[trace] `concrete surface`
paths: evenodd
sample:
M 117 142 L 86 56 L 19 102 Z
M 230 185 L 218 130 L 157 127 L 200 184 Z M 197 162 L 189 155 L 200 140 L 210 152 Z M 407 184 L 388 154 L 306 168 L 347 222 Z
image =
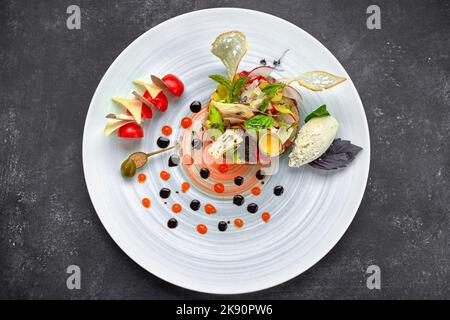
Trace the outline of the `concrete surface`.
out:
M 382 29 L 370 31 L 366 27 L 366 9 L 373 1 L 275 1 L 269 0 L 247 1 L 80 1 L 17 1 L 1 0 L 0 5 L 0 129 L 3 133 L 0 148 L 0 298 L 116 299 L 121 298 L 221 298 L 182 289 L 162 281 L 139 267 L 122 252 L 103 228 L 91 204 L 84 182 L 81 155 L 81 145 L 84 121 L 92 95 L 103 74 L 119 53 L 135 38 L 153 26 L 182 13 L 212 7 L 244 7 L 271 13 L 292 22 L 312 34 L 334 53 L 352 77 L 363 101 L 371 130 L 372 158 L 369 183 L 358 214 L 343 238 L 329 254 L 309 271 L 282 285 L 260 292 L 227 298 L 321 299 L 424 298 L 450 299 L 450 150 L 448 141 L 450 128 L 450 65 L 448 56 L 450 47 L 450 3 L 445 1 L 375 1 L 381 7 Z M 382 290 L 367 290 L 365 269 L 372 264 L 380 265 L 382 272 Z M 75 263 L 82 268 L 82 290 L 66 289 L 66 267 Z M 82 29 L 71 31 L 66 28 L 66 9 L 71 4 L 80 5 L 82 15 Z

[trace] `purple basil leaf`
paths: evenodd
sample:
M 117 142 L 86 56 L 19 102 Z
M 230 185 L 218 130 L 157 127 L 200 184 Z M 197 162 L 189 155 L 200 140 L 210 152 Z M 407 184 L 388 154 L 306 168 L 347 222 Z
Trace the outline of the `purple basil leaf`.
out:
M 322 156 L 315 160 L 309 163 L 313 167 L 318 169 L 327 170 L 332 170 L 346 167 L 356 156 L 362 149 L 361 147 L 354 145 L 349 141 L 338 138 L 334 140 L 330 147 L 328 149 Z

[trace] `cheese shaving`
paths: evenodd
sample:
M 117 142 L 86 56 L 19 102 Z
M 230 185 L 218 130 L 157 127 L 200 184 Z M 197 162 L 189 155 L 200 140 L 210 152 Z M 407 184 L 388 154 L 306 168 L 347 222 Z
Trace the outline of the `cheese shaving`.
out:
M 113 98 L 113 101 L 119 104 L 128 110 L 135 119 L 138 124 L 142 123 L 141 122 L 142 103 L 139 100 L 135 99 L 117 98 Z

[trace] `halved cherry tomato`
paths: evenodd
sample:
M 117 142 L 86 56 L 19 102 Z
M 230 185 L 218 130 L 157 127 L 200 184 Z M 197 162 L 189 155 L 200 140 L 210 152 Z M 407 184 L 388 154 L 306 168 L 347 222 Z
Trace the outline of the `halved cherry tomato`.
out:
M 118 129 L 118 137 L 123 138 L 142 138 L 144 135 L 142 128 L 140 125 L 134 122 L 132 122 L 126 124 Z
M 144 119 L 151 119 L 152 117 L 152 111 L 150 107 L 143 103 L 142 104 L 141 113 L 141 117 Z M 126 113 L 129 115 L 131 115 L 127 108 Z
M 182 81 L 176 76 L 172 74 L 166 74 L 161 80 L 165 83 L 168 88 L 168 90 L 176 96 L 179 97 L 183 93 L 184 89 L 184 85 Z
M 159 92 L 155 98 L 152 98 L 149 92 L 146 90 L 143 95 L 143 97 L 152 103 L 158 110 L 162 112 L 166 111 L 168 106 L 168 102 L 167 98 L 163 92 L 164 91 Z

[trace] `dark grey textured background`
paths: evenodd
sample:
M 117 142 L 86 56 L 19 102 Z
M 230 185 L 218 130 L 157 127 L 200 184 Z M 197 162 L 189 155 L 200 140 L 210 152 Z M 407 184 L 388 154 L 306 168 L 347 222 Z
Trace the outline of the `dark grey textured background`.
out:
M 277 1 L 268 0 L 246 1 L 12 1 L 0 0 L 0 129 L 3 133 L 0 146 L 0 298 L 221 298 L 182 289 L 162 281 L 139 267 L 118 248 L 102 226 L 91 204 L 84 182 L 81 155 L 83 125 L 91 97 L 103 74 L 119 53 L 136 37 L 157 24 L 185 12 L 216 6 L 244 7 L 271 13 L 292 22 L 312 34 L 334 53 L 352 77 L 364 103 L 371 133 L 372 157 L 369 183 L 359 211 L 346 234 L 334 249 L 313 268 L 289 282 L 265 291 L 233 297 L 240 298 L 273 298 L 278 299 L 323 298 L 450 298 L 450 150 L 448 141 L 450 128 L 450 79 L 449 75 L 450 9 L 448 1 L 374 1 L 382 9 L 382 30 L 370 31 L 366 28 L 366 9 L 373 1 Z M 365 269 L 373 263 L 382 268 L 382 289 L 369 291 L 365 284 Z M 76 3 L 82 8 L 82 30 L 70 31 L 66 28 L 66 7 Z M 75 263 L 82 268 L 82 289 L 71 291 L 66 288 L 66 267 Z

